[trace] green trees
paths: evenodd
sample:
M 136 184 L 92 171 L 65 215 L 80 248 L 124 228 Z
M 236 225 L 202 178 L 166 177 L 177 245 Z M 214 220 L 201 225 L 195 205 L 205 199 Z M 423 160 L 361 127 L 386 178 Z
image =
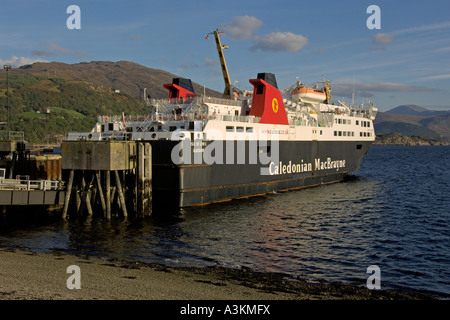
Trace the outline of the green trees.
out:
M 10 114 L 10 131 L 24 131 L 26 140 L 33 143 L 43 143 L 48 142 L 57 136 L 61 137 L 71 131 L 90 131 L 95 123 L 98 115 L 124 114 L 140 114 L 145 113 L 145 105 L 143 101 L 124 94 L 116 94 L 109 88 L 86 82 L 59 78 L 49 78 L 42 76 L 15 74 L 9 74 Z M 0 122 L 6 122 L 7 114 L 6 75 L 1 73 L 0 78 Z

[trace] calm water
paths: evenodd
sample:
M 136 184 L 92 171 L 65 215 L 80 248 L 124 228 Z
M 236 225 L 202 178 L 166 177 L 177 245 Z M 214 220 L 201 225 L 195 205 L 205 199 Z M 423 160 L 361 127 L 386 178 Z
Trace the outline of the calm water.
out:
M 368 265 L 380 266 L 382 288 L 404 287 L 450 293 L 450 147 L 383 147 L 373 146 L 364 159 L 360 169 L 350 181 L 336 184 L 221 204 L 174 212 L 167 212 L 162 216 L 140 220 L 125 221 L 117 219 L 107 222 L 99 218 L 63 222 L 58 221 L 1 228 L 0 233 L 0 247 L 23 247 L 37 251 L 59 251 L 90 254 L 103 257 L 178 265 L 220 265 L 232 267 L 246 266 L 259 271 L 281 272 L 305 278 L 347 281 L 365 285 L 368 276 L 366 272 Z

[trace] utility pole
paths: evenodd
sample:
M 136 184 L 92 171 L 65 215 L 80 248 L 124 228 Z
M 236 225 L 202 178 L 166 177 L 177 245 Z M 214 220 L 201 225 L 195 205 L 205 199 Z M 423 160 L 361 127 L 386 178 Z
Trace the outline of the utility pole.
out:
M 11 68 L 11 66 L 9 65 L 5 65 L 3 66 L 6 72 L 7 88 L 7 129 L 8 135 L 9 137 L 10 121 L 10 109 L 9 92 L 9 72 L 8 72 Z

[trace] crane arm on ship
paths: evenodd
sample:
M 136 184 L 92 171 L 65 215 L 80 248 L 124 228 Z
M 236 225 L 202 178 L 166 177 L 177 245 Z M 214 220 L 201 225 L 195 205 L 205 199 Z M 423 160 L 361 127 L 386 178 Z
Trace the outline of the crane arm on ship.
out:
M 323 85 L 326 96 L 326 100 L 325 101 L 326 104 L 332 104 L 331 91 L 330 80 L 325 80 L 324 74 L 323 76 L 322 74 L 323 78 Z
M 229 46 L 222 45 L 220 39 L 219 34 L 224 32 L 217 30 L 213 32 L 209 33 L 206 38 L 207 40 L 209 34 L 214 34 L 215 39 L 220 61 L 222 71 L 225 85 L 225 90 L 224 88 L 223 96 L 229 98 L 231 95 L 231 83 L 229 75 L 224 56 L 223 51 L 223 49 L 227 49 L 228 47 Z

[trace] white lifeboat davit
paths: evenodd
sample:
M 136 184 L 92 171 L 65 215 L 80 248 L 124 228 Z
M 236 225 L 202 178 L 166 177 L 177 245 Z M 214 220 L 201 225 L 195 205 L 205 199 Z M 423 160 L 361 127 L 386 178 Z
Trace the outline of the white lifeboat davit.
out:
M 300 85 L 292 90 L 291 93 L 291 99 L 295 101 L 298 101 L 308 103 L 318 103 L 322 102 L 326 100 L 326 94 L 323 90 L 307 87 L 303 85 Z

